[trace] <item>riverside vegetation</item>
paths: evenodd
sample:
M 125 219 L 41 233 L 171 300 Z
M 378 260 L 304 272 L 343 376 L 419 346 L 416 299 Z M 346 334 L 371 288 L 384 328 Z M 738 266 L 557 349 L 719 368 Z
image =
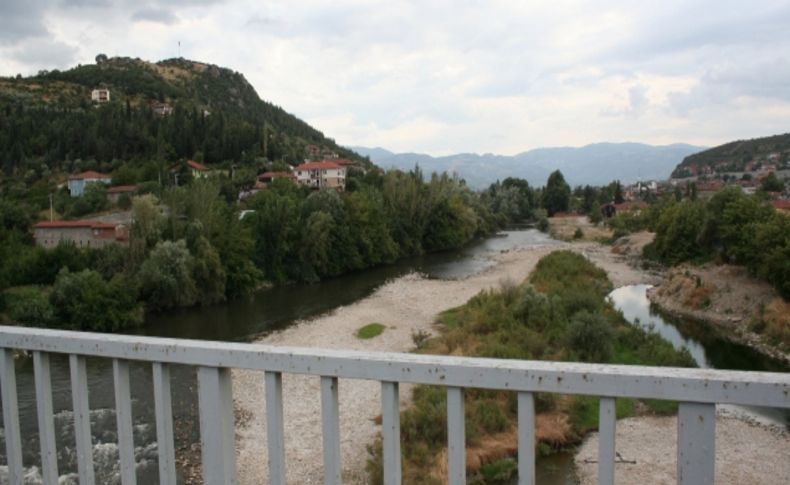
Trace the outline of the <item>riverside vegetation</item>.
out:
M 568 251 L 556 251 L 541 259 L 527 281 L 520 284 L 503 284 L 499 290 L 482 291 L 466 304 L 442 314 L 439 319 L 440 334 L 421 343 L 418 352 L 497 358 L 693 367 L 694 363 L 687 351 L 677 351 L 659 336 L 627 323 L 606 298 L 612 286 L 604 271 L 579 254 Z M 513 457 L 516 451 L 516 393 L 469 389 L 465 393 L 468 469 L 471 483 L 507 483 L 517 467 Z M 446 451 L 446 394 L 444 388 L 432 386 L 415 386 L 412 405 L 401 414 L 402 449 L 404 464 L 404 482 L 418 484 L 445 483 L 442 466 Z M 586 433 L 597 428 L 598 410 L 597 401 L 594 397 L 536 394 L 538 453 L 547 454 L 579 442 Z M 634 414 L 638 409 L 648 409 L 656 413 L 674 413 L 675 403 L 648 400 L 639 405 L 633 399 L 617 399 L 617 418 Z M 374 483 L 381 483 L 381 446 L 379 442 L 371 448 L 373 454 L 368 466 Z

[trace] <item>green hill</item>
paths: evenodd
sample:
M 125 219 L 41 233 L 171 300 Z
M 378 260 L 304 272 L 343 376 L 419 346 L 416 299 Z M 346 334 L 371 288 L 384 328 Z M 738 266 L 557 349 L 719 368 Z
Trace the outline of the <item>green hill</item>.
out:
M 243 75 L 225 68 L 179 58 L 152 63 L 132 58 L 106 58 L 98 55 L 96 64 L 82 65 L 63 71 L 43 71 L 32 77 L 0 78 L 0 160 L 6 173 L 34 160 L 54 167 L 65 160 L 93 160 L 99 166 L 110 164 L 114 161 L 158 160 L 169 161 L 186 158 L 200 158 L 206 163 L 241 162 L 264 158 L 296 164 L 304 158 L 307 145 L 316 145 L 362 164 L 370 164 L 365 158 L 338 145 L 318 130 L 276 105 L 262 100 Z M 109 89 L 112 101 L 99 105 L 91 102 L 91 90 L 100 87 Z M 151 107 L 156 103 L 165 103 L 174 109 L 169 116 L 157 115 Z
M 715 147 L 686 157 L 674 170 L 672 174 L 672 178 L 681 178 L 704 173 L 706 168 L 712 173 L 723 173 L 748 171 L 749 168 L 755 168 L 764 163 L 772 163 L 780 167 L 787 166 L 790 161 L 790 133 L 747 140 L 739 140 Z

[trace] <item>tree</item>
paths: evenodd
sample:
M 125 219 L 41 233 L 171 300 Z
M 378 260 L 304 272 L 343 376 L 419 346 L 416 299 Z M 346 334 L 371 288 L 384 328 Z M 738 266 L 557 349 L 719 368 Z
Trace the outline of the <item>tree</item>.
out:
M 140 286 L 140 293 L 148 308 L 152 310 L 160 310 L 193 305 L 197 297 L 197 290 L 192 275 L 193 259 L 188 250 L 184 240 L 174 241 L 164 241 L 157 244 L 140 268 L 138 275 Z
M 102 53 L 100 53 L 95 57 L 95 61 L 97 65 L 108 61 L 108 56 Z
M 549 216 L 553 216 L 555 213 L 567 211 L 570 203 L 570 188 L 560 171 L 556 169 L 549 177 L 543 195 L 543 206 L 547 211 Z
M 65 328 L 79 330 L 116 331 L 142 323 L 142 310 L 136 299 L 136 293 L 133 286 L 119 279 L 114 279 L 108 284 L 97 272 L 90 270 L 72 273 L 65 269 L 59 273 L 50 296 L 50 302 L 53 308 L 57 324 Z
M 784 190 L 784 183 L 776 176 L 775 172 L 771 172 L 762 179 L 761 186 L 761 190 L 768 192 L 780 192 Z

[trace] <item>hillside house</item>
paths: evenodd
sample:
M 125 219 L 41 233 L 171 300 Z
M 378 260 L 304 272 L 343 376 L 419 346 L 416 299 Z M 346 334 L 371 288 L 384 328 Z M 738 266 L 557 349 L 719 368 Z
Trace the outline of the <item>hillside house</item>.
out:
M 161 117 L 168 116 L 173 113 L 173 107 L 167 103 L 151 102 L 150 106 L 154 114 Z
M 294 172 L 296 175 L 298 184 L 316 189 L 325 188 L 333 188 L 339 190 L 345 190 L 346 172 L 346 168 L 333 161 L 324 160 L 320 162 L 313 162 L 305 163 L 295 167 Z
M 125 194 L 131 197 L 134 193 L 137 188 L 137 185 L 122 185 L 108 188 L 106 192 L 107 200 L 113 204 L 117 204 L 120 197 Z
M 110 102 L 110 93 L 109 89 L 103 88 L 99 88 L 97 89 L 93 89 L 91 93 L 91 98 L 92 102 L 101 104 Z
M 193 179 L 205 178 L 211 174 L 211 169 L 200 163 L 193 160 L 188 160 L 183 163 L 178 163 L 170 167 L 170 174 L 177 174 L 183 167 L 189 172 Z
M 112 179 L 111 175 L 92 171 L 86 171 L 69 177 L 68 182 L 68 189 L 72 197 L 78 197 L 82 195 L 87 185 L 93 183 L 101 183 L 107 185 L 111 183 Z
M 782 214 L 790 216 L 790 200 L 782 199 L 771 200 L 772 205 L 776 211 Z
M 62 242 L 72 242 L 76 247 L 100 248 L 110 244 L 128 244 L 129 237 L 128 228 L 125 224 L 106 223 L 88 220 L 77 220 L 75 221 L 55 221 L 39 222 L 33 226 L 34 238 L 37 246 L 49 249 L 55 247 Z

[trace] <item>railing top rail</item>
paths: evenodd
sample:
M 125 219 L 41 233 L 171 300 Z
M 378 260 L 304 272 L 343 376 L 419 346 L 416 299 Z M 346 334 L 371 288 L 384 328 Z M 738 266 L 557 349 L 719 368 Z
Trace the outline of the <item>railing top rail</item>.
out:
M 349 378 L 505 390 L 630 397 L 790 408 L 790 373 L 752 372 L 678 368 L 473 358 L 448 356 L 288 347 L 256 344 L 163 338 L 0 326 L 0 347 L 6 348 L 154 362 L 214 367 L 225 367 Z

